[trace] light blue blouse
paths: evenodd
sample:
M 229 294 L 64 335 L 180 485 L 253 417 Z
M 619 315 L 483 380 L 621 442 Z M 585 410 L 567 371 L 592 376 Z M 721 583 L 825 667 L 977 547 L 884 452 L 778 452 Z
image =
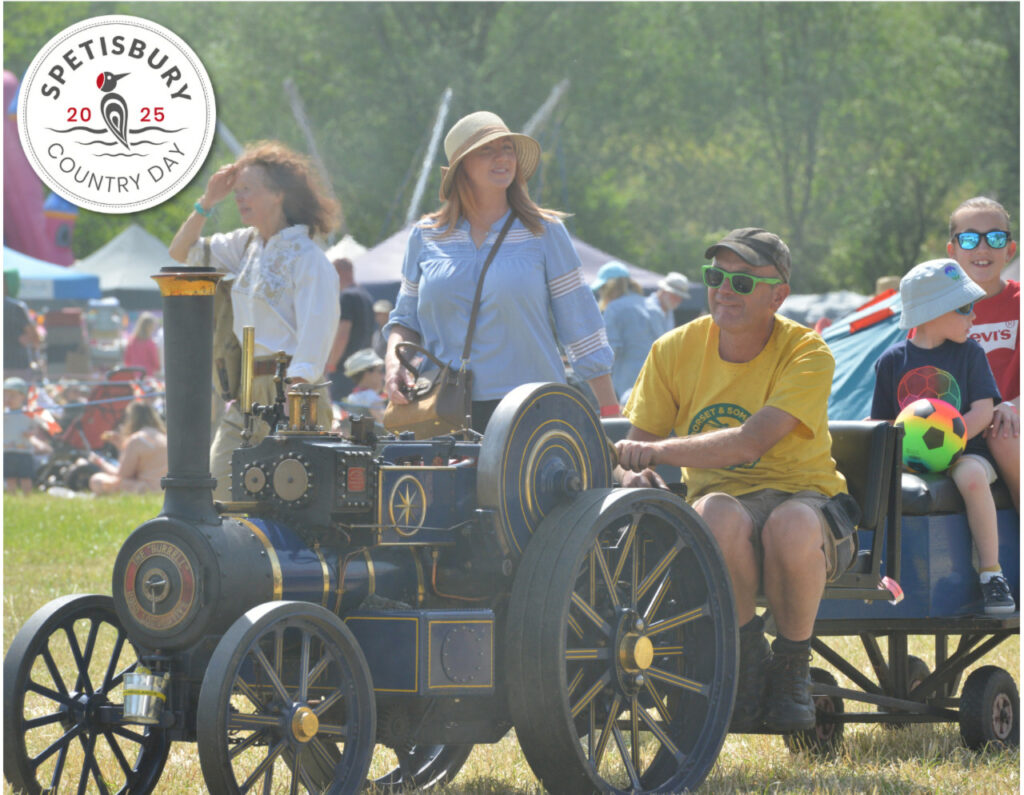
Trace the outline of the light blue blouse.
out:
M 528 382 L 565 382 L 565 371 L 557 343 L 562 345 L 574 370 L 584 381 L 611 372 L 613 356 L 599 309 L 583 275 L 582 264 L 561 221 L 544 221 L 544 234 L 535 237 L 517 217 L 510 228 L 485 277 L 469 366 L 473 373 L 473 400 L 498 400 L 514 388 Z M 426 229 L 418 223 L 410 233 L 402 273 L 402 282 L 396 305 L 383 332 L 386 338 L 396 324 L 419 333 L 422 345 L 440 359 L 457 367 L 460 361 L 479 273 L 508 215 L 495 222 L 479 250 L 473 243 L 468 220 L 461 218 L 450 236 L 441 237 L 442 230 Z
M 625 391 L 632 388 L 654 341 L 664 333 L 664 315 L 661 311 L 652 312 L 647 305 L 643 296 L 637 293 L 631 293 L 611 301 L 606 307 L 604 317 L 608 339 L 614 354 L 614 364 L 612 370 L 612 380 L 616 395 L 620 398 Z

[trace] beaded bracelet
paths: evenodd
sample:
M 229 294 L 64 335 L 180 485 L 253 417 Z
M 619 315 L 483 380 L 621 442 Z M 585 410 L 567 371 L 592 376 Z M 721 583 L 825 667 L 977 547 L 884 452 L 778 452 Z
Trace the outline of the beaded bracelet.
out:
M 196 201 L 194 207 L 195 211 L 204 217 L 209 217 L 212 212 L 212 207 L 209 211 L 203 207 L 199 201 Z

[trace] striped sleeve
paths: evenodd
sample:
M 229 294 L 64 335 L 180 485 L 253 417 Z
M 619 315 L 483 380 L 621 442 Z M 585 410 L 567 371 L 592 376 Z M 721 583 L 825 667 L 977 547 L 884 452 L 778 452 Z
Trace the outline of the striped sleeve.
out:
M 556 334 L 577 374 L 585 380 L 610 373 L 613 359 L 603 320 L 592 292 L 585 281 L 581 262 L 567 231 L 560 221 L 545 222 L 544 247 L 546 276 Z
M 382 334 L 386 340 L 396 324 L 418 333 L 422 333 L 418 315 L 418 300 L 420 273 L 419 261 L 422 250 L 422 229 L 416 224 L 410 232 L 402 267 L 401 283 L 395 306 L 390 315 L 388 322 L 382 329 Z

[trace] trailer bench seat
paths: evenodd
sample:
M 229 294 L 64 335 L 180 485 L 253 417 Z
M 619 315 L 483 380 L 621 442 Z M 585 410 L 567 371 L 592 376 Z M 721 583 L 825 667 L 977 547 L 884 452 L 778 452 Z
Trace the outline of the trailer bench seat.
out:
M 902 476 L 902 509 L 904 515 L 924 516 L 934 514 L 963 513 L 966 509 L 956 485 L 951 478 L 943 474 L 919 474 L 904 472 Z M 1013 508 L 1007 487 L 1001 479 L 991 486 L 997 510 Z

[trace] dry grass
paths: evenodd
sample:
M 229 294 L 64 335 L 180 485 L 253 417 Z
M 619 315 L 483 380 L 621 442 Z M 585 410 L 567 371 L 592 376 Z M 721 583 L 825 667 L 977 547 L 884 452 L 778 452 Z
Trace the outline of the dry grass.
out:
M 847 726 L 842 752 L 829 759 L 790 754 L 778 736 L 730 735 L 701 793 L 757 792 L 846 793 L 1004 793 L 1020 791 L 1019 752 L 991 749 L 977 754 L 962 747 L 957 726 L 948 724 L 921 725 L 898 731 L 867 724 Z M 59 499 L 36 495 L 4 500 L 4 652 L 17 631 L 36 609 L 54 597 L 74 593 L 109 593 L 113 561 L 122 541 L 141 522 L 159 512 L 160 498 L 123 497 L 100 501 Z M 454 784 L 435 791 L 442 793 L 518 793 L 522 795 L 542 792 L 511 733 L 499 743 L 476 747 Z M 157 793 L 199 793 L 205 791 L 195 746 L 180 744 L 173 746 Z M 976 664 L 994 664 L 1010 670 L 1019 681 L 1019 636 L 1012 637 Z M 869 667 L 856 638 L 842 638 L 832 645 L 866 672 Z M 934 650 L 931 637 L 912 637 L 910 652 L 933 664 Z M 852 686 L 842 676 L 840 686 Z

